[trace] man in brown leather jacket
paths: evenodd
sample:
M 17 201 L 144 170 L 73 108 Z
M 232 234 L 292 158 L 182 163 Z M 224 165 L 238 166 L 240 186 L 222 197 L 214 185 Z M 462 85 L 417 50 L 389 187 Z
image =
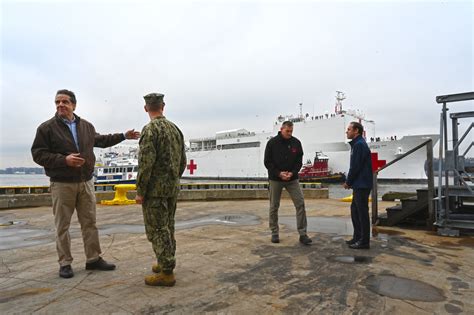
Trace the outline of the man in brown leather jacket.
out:
M 86 258 L 86 270 L 115 270 L 115 265 L 108 263 L 100 257 L 101 252 L 96 224 L 96 203 L 93 179 L 95 160 L 93 147 L 110 147 L 126 139 L 139 139 L 139 132 L 132 130 L 122 133 L 103 135 L 96 133 L 94 125 L 74 114 L 76 106 L 76 98 L 74 92 L 67 90 L 59 90 L 55 96 L 56 112 L 55 116 L 39 126 L 31 150 L 34 161 L 45 168 L 46 175 L 50 177 L 51 185 L 51 191 L 56 230 L 56 244 L 60 265 L 59 276 L 65 278 L 70 278 L 74 275 L 71 265 L 73 258 L 71 254 L 69 230 L 72 214 L 76 208 L 82 234 Z

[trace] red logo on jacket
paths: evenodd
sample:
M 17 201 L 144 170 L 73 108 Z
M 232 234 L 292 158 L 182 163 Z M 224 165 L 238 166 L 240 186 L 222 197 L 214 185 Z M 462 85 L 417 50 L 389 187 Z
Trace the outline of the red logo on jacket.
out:
M 298 148 L 295 147 L 291 148 L 291 152 L 294 154 L 296 154 L 298 150 L 296 149 Z

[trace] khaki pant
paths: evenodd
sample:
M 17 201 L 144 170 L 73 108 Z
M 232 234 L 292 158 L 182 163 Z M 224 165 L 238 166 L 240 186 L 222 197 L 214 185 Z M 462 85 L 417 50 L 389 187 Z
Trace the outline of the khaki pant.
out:
M 270 198 L 269 221 L 269 226 L 271 230 L 272 235 L 279 235 L 278 216 L 278 211 L 280 204 L 281 194 L 284 187 L 289 194 L 291 198 L 296 209 L 296 213 L 297 227 L 299 235 L 306 235 L 307 224 L 307 220 L 306 216 L 304 199 L 302 191 L 299 184 L 298 179 L 284 182 L 269 180 L 270 191 Z
M 51 191 L 56 232 L 56 246 L 59 259 L 58 261 L 61 266 L 70 265 L 73 260 L 70 249 L 71 245 L 69 230 L 71 219 L 75 209 L 77 210 L 77 215 L 81 228 L 84 246 L 87 262 L 92 262 L 96 261 L 101 253 L 98 232 L 96 225 L 96 201 L 93 181 L 92 179 L 86 182 L 72 183 L 51 182 Z

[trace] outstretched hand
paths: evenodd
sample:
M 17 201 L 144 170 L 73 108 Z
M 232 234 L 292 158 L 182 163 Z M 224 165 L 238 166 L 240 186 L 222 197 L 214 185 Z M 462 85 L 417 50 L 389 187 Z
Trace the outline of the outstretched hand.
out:
M 130 130 L 129 130 L 125 132 L 125 138 L 128 139 L 139 139 L 140 135 L 140 132 L 139 131 L 135 131 L 134 129 Z

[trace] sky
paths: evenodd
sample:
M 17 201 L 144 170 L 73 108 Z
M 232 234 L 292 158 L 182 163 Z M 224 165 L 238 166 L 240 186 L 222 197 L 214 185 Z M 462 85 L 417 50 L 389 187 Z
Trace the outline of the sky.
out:
M 186 139 L 210 136 L 221 130 L 244 128 L 253 131 L 271 130 L 276 117 L 281 114 L 298 114 L 302 102 L 304 114 L 319 115 L 333 111 L 336 91 L 345 91 L 344 109 L 361 109 L 369 119 L 375 120 L 377 134 L 383 136 L 428 133 L 438 133 L 441 106 L 435 102 L 435 96 L 474 91 L 473 3 L 469 1 L 230 1 L 17 1 L 1 0 L 0 119 L 0 168 L 19 166 L 36 166 L 31 157 L 30 148 L 38 126 L 55 114 L 54 96 L 57 90 L 65 88 L 74 91 L 77 97 L 76 114 L 93 123 L 99 133 L 123 132 L 133 128 L 140 130 L 150 120 L 143 109 L 145 93 L 156 92 L 165 94 L 165 115 L 182 129 Z M 473 110 L 473 102 L 450 104 L 450 112 Z

